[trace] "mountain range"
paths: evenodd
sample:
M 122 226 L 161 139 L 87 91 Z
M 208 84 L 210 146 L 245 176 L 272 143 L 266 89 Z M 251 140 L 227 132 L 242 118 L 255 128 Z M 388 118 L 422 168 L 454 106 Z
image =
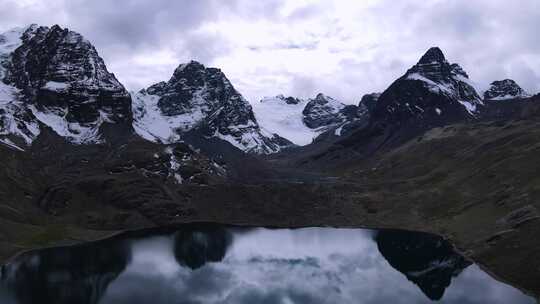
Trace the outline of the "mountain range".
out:
M 333 133 L 335 138 L 346 134 L 362 121 L 370 120 L 370 125 L 381 125 L 410 130 L 413 135 L 418 131 L 462 121 L 478 119 L 495 100 L 524 99 L 532 97 L 511 79 L 494 81 L 482 97 L 463 69 L 457 64 L 450 64 L 438 48 L 430 48 L 414 66 L 382 93 L 367 94 L 358 105 L 348 105 L 321 93 L 309 100 L 280 95 L 263 99 L 255 107 L 256 113 L 249 103 L 234 87 L 221 70 L 207 67 L 195 61 L 179 65 L 169 80 L 157 83 L 131 95 L 107 68 L 95 48 L 82 35 L 59 26 L 47 27 L 32 25 L 25 28 L 14 29 L 3 34 L 0 43 L 2 108 L 1 143 L 22 151 L 33 142 L 46 126 L 72 144 L 97 144 L 132 133 L 152 142 L 170 144 L 184 141 L 188 133 L 199 137 L 219 139 L 244 152 L 258 154 L 276 153 L 285 149 L 309 144 L 323 133 Z
M 0 152 L 3 162 L 0 173 L 0 257 L 5 258 L 25 248 L 55 244 L 66 239 L 91 240 L 109 232 L 193 221 L 208 221 L 292 227 L 307 225 L 370 226 L 409 229 L 451 234 L 458 245 L 469 246 L 472 256 L 488 264 L 500 258 L 485 252 L 510 250 L 515 238 L 526 240 L 537 231 L 537 225 L 525 226 L 539 217 L 537 178 L 540 96 L 527 93 L 512 79 L 494 80 L 485 92 L 479 90 L 460 65 L 449 62 L 438 47 L 430 48 L 416 63 L 382 92 L 366 94 L 353 106 L 321 93 L 309 99 L 279 95 L 250 104 L 220 70 L 194 61 L 180 64 L 168 79 L 136 92 L 129 92 L 107 68 L 95 47 L 80 34 L 56 25 L 50 27 L 32 25 L 0 34 Z M 538 274 L 530 271 L 516 259 L 495 265 L 494 272 L 538 295 Z M 523 255 L 540 249 L 538 242 L 530 242 Z M 504 272 L 508 268 L 518 269 L 522 276 L 515 277 Z M 503 231 L 518 231 L 525 231 L 507 239 Z M 486 208 L 486 202 L 494 202 L 495 207 Z M 474 221 L 481 213 L 484 222 Z

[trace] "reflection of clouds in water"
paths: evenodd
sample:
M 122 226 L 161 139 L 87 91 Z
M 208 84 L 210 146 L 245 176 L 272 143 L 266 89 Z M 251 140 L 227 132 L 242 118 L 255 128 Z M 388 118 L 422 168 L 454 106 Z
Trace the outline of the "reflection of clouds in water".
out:
M 157 237 L 152 237 L 148 239 L 137 240 L 132 243 L 132 261 L 126 272 L 134 272 L 142 275 L 146 275 L 150 273 L 156 273 L 167 276 L 171 276 L 180 268 L 177 262 L 175 261 L 172 248 L 173 245 L 171 236 L 161 236 Z
M 380 254 L 370 233 L 362 230 L 309 228 L 297 230 L 277 230 L 255 229 L 249 231 L 235 232 L 233 242 L 222 263 L 208 263 L 195 271 L 178 265 L 172 252 L 172 237 L 156 237 L 145 240 L 134 241 L 132 262 L 123 274 L 109 286 L 107 293 L 101 303 L 220 303 L 371 303 L 432 303 L 419 288 L 390 266 Z M 518 303 L 523 296 L 518 292 L 495 281 L 474 266 L 467 269 L 453 282 L 443 299 L 443 303 Z
M 527 299 L 523 299 L 523 294 L 518 290 L 508 285 L 497 282 L 486 273 L 479 269 L 478 265 L 472 265 L 466 269 L 455 279 L 447 290 L 445 296 L 445 300 L 454 303 L 461 303 L 465 304 L 472 303 L 510 303 L 514 304 L 527 303 L 534 303 L 534 301 Z
M 335 254 L 346 254 L 362 252 L 368 247 L 373 247 L 370 237 L 372 233 L 368 230 L 352 229 L 308 228 L 298 229 L 279 229 L 275 230 L 258 228 L 243 233 L 235 234 L 233 243 L 227 254 L 226 259 L 231 257 L 238 258 L 244 258 L 247 256 L 255 256 L 260 255 L 286 258 L 315 257 L 326 259 Z

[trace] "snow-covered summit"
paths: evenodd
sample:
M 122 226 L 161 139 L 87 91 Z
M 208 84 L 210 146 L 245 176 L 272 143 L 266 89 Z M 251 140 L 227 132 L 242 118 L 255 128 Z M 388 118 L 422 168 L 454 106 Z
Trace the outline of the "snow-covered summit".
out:
M 475 112 L 477 106 L 482 104 L 482 100 L 475 88 L 475 85 L 470 81 L 466 72 L 457 63 L 449 64 L 441 50 L 437 47 L 432 47 L 422 56 L 418 63 L 408 70 L 404 77 L 409 80 L 418 81 L 422 81 L 429 90 L 437 94 L 441 94 L 458 101 L 466 107 L 469 112 Z
M 195 60 L 191 62 L 179 65 L 168 82 L 161 82 L 133 94 L 133 105 L 134 127 L 139 135 L 151 141 L 169 143 L 180 140 L 183 133 L 195 130 L 202 132 L 206 137 L 215 137 L 226 141 L 244 151 L 252 153 L 271 153 L 279 151 L 283 146 L 290 145 L 290 143 L 260 128 L 251 106 L 233 86 L 220 69 L 206 67 Z
M 112 73 L 108 72 L 104 62 L 90 42 L 78 33 L 62 28 L 57 25 L 50 27 L 32 25 L 25 28 L 17 28 L 0 35 L 0 74 L 2 97 L 2 106 L 0 134 L 6 137 L 15 137 L 24 140 L 25 144 L 30 144 L 39 134 L 42 126 L 50 127 L 56 133 L 71 142 L 79 144 L 101 142 L 103 138 L 100 130 L 102 123 L 131 123 L 131 101 L 128 93 Z
M 510 79 L 505 79 L 503 80 L 495 81 L 491 83 L 489 88 L 485 91 L 484 96 L 484 100 L 503 100 L 514 99 L 527 98 L 532 96 L 519 86 L 514 80 Z
M 309 144 L 317 137 L 323 133 L 334 129 L 337 136 L 341 134 L 342 127 L 360 118 L 364 112 L 359 111 L 359 107 L 352 105 L 347 105 L 331 97 L 320 93 L 315 98 L 305 99 L 281 95 L 273 97 L 265 97 L 259 102 L 253 105 L 255 114 L 260 125 L 267 130 L 289 140 L 297 145 L 303 146 Z
M 474 119 L 483 103 L 473 83 L 468 77 L 467 73 L 457 64 L 449 63 L 439 48 L 433 47 L 428 50 L 414 66 L 382 93 L 376 102 L 376 106 L 371 117 L 373 123 L 380 122 L 395 127 L 406 125 L 416 129 L 424 129 L 448 124 L 453 122 Z

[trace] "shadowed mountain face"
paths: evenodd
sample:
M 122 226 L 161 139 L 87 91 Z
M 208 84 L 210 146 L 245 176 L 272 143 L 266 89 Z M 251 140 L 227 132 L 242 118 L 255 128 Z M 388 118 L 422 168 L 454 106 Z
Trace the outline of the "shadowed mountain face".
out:
M 392 267 L 404 274 L 408 279 L 416 284 L 429 299 L 436 300 L 440 300 L 443 296 L 446 288 L 450 286 L 452 278 L 457 276 L 467 267 L 472 264 L 454 251 L 450 243 L 438 236 L 422 233 L 413 233 L 404 231 L 388 230 L 378 231 L 375 239 L 380 252 Z
M 108 286 L 126 267 L 130 260 L 130 249 L 129 244 L 123 241 L 116 241 L 112 240 L 103 242 L 98 246 L 94 244 L 88 244 L 80 246 L 48 249 L 26 254 L 17 258 L 13 263 L 2 267 L 2 273 L 0 283 L 13 293 L 19 304 L 69 304 L 73 303 L 88 304 L 97 304 L 104 294 Z
M 430 48 L 421 58 L 418 63 L 408 70 L 402 77 L 397 80 L 386 90 L 382 93 L 378 100 L 372 116 L 372 124 L 382 123 L 396 129 L 424 130 L 434 127 L 467 120 L 473 118 L 482 102 L 480 97 L 469 80 L 468 76 L 458 64 L 450 64 L 446 59 L 440 48 Z

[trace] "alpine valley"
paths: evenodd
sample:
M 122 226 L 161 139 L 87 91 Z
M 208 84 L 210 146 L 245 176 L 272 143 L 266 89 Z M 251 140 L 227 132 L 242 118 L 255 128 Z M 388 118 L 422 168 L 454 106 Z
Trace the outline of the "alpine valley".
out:
M 433 233 L 445 237 L 461 252 L 497 278 L 540 298 L 540 220 L 540 95 L 529 94 L 511 79 L 494 80 L 485 92 L 479 90 L 460 64 L 449 62 L 439 47 L 430 48 L 417 62 L 382 92 L 358 96 L 358 103 L 351 105 L 321 93 L 309 99 L 280 95 L 249 103 L 221 70 L 195 61 L 179 64 L 170 77 L 137 92 L 128 92 L 106 65 L 92 44 L 80 34 L 56 25 L 50 27 L 33 25 L 0 34 L 0 253 L 0 262 L 28 249 L 100 239 L 122 231 L 195 222 L 281 227 L 323 226 L 403 229 Z M 456 261 L 457 273 L 469 262 Z

